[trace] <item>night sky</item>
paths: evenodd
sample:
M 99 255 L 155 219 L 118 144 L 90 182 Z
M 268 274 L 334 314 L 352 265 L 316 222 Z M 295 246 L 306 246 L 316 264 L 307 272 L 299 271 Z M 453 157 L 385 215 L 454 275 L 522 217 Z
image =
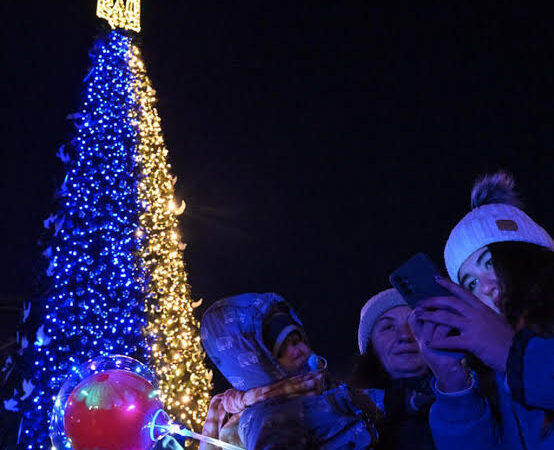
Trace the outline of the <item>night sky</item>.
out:
M 554 37 L 551 12 L 527 4 L 509 8 L 497 2 L 480 2 L 477 8 L 459 2 L 429 2 L 401 7 L 372 7 L 369 2 L 153 1 L 143 0 L 141 48 L 156 91 L 173 174 L 178 176 L 177 197 L 188 202 L 180 227 L 188 246 L 185 255 L 194 298 L 204 298 L 204 308 L 222 296 L 251 291 L 280 293 L 296 307 L 316 350 L 327 357 L 334 372 L 347 373 L 355 351 L 359 309 L 370 296 L 387 287 L 388 274 L 415 252 L 425 251 L 442 266 L 442 248 L 452 226 L 468 211 L 470 184 L 479 175 L 502 167 L 514 173 L 530 214 L 549 231 L 553 225 Z M 2 151 L 0 182 L 2 254 L 0 277 L 0 324 L 3 346 L 14 336 L 19 306 L 32 293 L 41 250 L 37 245 L 44 219 L 55 211 L 53 194 L 64 178 L 63 165 L 54 155 L 73 130 L 66 116 L 77 109 L 83 79 L 89 66 L 88 53 L 103 24 L 95 15 L 96 0 L 4 0 L 0 2 Z

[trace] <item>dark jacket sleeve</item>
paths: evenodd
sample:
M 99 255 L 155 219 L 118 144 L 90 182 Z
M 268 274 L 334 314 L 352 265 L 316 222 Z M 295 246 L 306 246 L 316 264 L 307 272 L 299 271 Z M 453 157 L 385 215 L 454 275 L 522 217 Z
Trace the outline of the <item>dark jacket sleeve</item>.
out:
M 282 402 L 274 401 L 268 401 L 256 404 L 246 409 L 241 417 L 239 427 L 239 435 L 247 450 L 276 450 L 280 449 L 303 450 L 311 447 L 307 433 L 307 428 L 301 417 L 301 409 L 298 402 L 292 402 L 284 400 Z
M 448 394 L 441 393 L 435 389 L 436 401 L 431 407 L 429 420 L 432 434 L 437 450 L 448 450 L 467 449 L 470 442 L 472 450 L 487 450 L 500 449 L 498 429 L 494 422 L 488 402 L 479 394 L 475 380 L 473 386 L 466 390 L 458 393 Z
M 529 330 L 523 329 L 516 334 L 511 347 L 507 364 L 507 379 L 513 399 L 524 405 L 554 411 L 554 338 L 542 338 L 537 336 Z

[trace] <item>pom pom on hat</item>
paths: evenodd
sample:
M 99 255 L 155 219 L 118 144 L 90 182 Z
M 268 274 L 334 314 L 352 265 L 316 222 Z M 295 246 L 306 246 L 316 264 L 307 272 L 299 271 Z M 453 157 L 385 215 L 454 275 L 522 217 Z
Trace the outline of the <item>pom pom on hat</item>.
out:
M 511 175 L 503 171 L 499 171 L 493 174 L 484 176 L 478 179 L 474 184 L 471 193 L 471 209 L 475 209 L 481 206 L 489 204 L 501 204 L 510 205 L 522 209 L 524 206 L 518 194 L 514 189 L 515 185 L 515 180 Z
M 472 210 L 454 227 L 450 234 L 444 250 L 445 264 L 450 277 L 454 282 L 459 283 L 458 273 L 462 264 L 476 251 L 483 247 L 493 243 L 513 241 L 530 243 L 554 250 L 554 242 L 548 232 L 538 225 L 521 209 L 522 203 L 514 189 L 514 179 L 503 171 L 494 174 L 485 176 L 476 182 L 472 190 L 471 199 Z
M 360 314 L 360 321 L 358 331 L 358 340 L 359 350 L 361 354 L 365 353 L 370 342 L 373 328 L 376 322 L 382 314 L 391 309 L 400 306 L 408 306 L 405 301 L 397 290 L 393 288 L 381 292 L 370 298 L 363 307 Z

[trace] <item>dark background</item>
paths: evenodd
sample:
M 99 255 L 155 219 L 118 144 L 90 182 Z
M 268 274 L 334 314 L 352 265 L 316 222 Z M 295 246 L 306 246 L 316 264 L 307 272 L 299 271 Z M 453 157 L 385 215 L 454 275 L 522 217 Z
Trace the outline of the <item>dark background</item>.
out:
M 387 287 L 387 274 L 412 254 L 423 249 L 442 264 L 442 248 L 452 226 L 469 210 L 469 187 L 476 176 L 501 167 L 514 173 L 531 215 L 548 230 L 552 230 L 554 41 L 551 10 L 534 9 L 528 3 L 472 2 L 409 2 L 388 7 L 370 7 L 369 2 L 151 1 L 143 3 L 142 50 L 155 87 L 174 174 L 178 176 L 177 197 L 189 205 L 180 225 L 188 246 L 185 256 L 195 298 L 204 298 L 204 307 L 222 296 L 248 291 L 275 291 L 285 296 L 298 310 L 316 350 L 327 356 L 334 371 L 346 374 L 355 351 L 359 309 L 370 296 Z M 41 249 L 35 244 L 42 232 L 42 221 L 54 210 L 53 193 L 65 176 L 55 152 L 73 130 L 66 116 L 77 109 L 82 81 L 88 66 L 88 51 L 102 26 L 95 16 L 96 0 L 4 0 L 0 2 L 1 42 L 1 142 L 0 185 L 2 254 L 0 276 L 0 329 L 2 354 L 12 349 L 21 301 L 31 295 Z

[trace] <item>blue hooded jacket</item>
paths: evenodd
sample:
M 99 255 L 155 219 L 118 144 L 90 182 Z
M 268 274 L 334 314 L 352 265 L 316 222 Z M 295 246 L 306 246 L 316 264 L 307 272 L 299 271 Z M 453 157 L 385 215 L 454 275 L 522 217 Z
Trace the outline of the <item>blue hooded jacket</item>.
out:
M 354 405 L 350 391 L 344 384 L 317 395 L 294 397 L 279 397 L 260 402 L 246 409 L 242 414 L 239 426 L 239 434 L 247 449 L 339 449 L 343 448 L 367 449 L 372 447 L 375 433 L 373 426 L 367 422 L 361 409 Z M 287 311 L 301 329 L 302 324 L 294 312 L 281 296 L 271 293 L 249 293 L 219 300 L 206 311 L 201 322 L 201 338 L 207 354 L 234 388 L 243 391 L 274 383 L 289 376 L 263 342 L 263 323 L 275 310 Z
M 508 362 L 508 374 L 496 374 L 499 413 L 501 417 L 500 425 L 492 416 L 490 406 L 486 400 L 479 395 L 476 383 L 472 388 L 460 393 L 450 394 L 438 394 L 430 413 L 430 424 L 437 449 L 455 450 L 459 449 L 486 450 L 550 450 L 554 449 L 554 428 L 544 419 L 547 412 L 554 413 L 554 338 L 546 339 L 523 334 L 523 340 L 514 339 Z M 518 340 L 521 345 L 518 352 Z M 518 370 L 513 366 L 521 366 Z

